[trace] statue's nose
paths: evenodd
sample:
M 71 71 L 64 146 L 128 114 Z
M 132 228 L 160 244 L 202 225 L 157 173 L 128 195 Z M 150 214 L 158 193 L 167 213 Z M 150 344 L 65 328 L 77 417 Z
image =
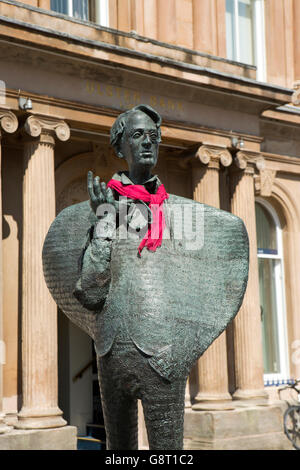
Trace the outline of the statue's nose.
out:
M 145 139 L 143 141 L 143 146 L 148 148 L 150 147 L 152 142 L 151 141 L 150 136 L 147 134 L 146 133 Z

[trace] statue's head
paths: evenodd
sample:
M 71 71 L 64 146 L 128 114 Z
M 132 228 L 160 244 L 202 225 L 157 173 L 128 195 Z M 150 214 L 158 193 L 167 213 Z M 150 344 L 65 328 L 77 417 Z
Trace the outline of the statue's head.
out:
M 116 155 L 120 158 L 125 158 L 128 164 L 129 170 L 148 167 L 147 168 L 151 169 L 156 165 L 158 157 L 158 150 L 161 139 L 161 132 L 160 128 L 161 122 L 161 117 L 154 109 L 147 105 L 141 104 L 119 115 L 111 129 L 111 144 L 114 148 Z

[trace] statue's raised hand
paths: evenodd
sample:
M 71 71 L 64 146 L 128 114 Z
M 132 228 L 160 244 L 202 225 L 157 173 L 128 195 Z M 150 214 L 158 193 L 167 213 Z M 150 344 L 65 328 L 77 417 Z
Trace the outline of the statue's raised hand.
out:
M 87 184 L 91 207 L 95 214 L 97 214 L 97 210 L 100 205 L 105 203 L 108 204 L 112 204 L 117 210 L 118 205 L 113 195 L 112 189 L 106 186 L 105 182 L 100 182 L 99 176 L 94 177 L 92 171 L 89 171 L 87 177 Z

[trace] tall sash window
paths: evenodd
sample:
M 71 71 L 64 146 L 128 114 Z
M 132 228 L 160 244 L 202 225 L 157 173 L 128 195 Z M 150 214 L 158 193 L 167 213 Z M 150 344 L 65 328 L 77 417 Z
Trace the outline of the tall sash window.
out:
M 259 279 L 261 314 L 263 345 L 264 375 L 265 382 L 280 382 L 289 379 L 289 373 L 286 315 L 285 304 L 284 271 L 282 236 L 282 228 L 278 217 L 275 211 L 271 205 L 262 199 L 258 199 L 256 203 L 256 217 L 257 235 Z
M 257 66 L 257 80 L 262 81 L 266 81 L 265 72 L 265 38 L 264 15 L 264 0 L 226 0 L 226 34 L 227 56 L 228 59 L 251 65 Z

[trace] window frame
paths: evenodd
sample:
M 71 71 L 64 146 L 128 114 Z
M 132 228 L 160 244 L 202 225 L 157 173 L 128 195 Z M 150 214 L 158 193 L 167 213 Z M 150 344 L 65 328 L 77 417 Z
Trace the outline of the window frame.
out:
M 253 2 L 252 7 L 252 33 L 254 64 L 247 64 L 256 66 L 256 79 L 261 82 L 266 81 L 266 58 L 265 35 L 265 0 L 249 0 Z M 240 42 L 240 37 L 239 14 L 238 12 L 239 0 L 232 0 L 233 2 L 234 19 L 233 24 L 234 43 L 236 47 L 233 50 L 233 58 L 228 60 L 233 60 L 241 63 Z
M 278 335 L 277 339 L 278 343 L 279 359 L 280 364 L 279 365 L 280 373 L 264 373 L 264 381 L 265 385 L 284 383 L 290 378 L 290 369 L 288 349 L 287 319 L 286 312 L 285 284 L 284 261 L 283 239 L 282 234 L 282 227 L 278 216 L 275 210 L 271 204 L 261 197 L 257 197 L 255 201 L 262 206 L 269 214 L 273 220 L 276 230 L 277 254 L 273 254 L 257 253 L 258 259 L 274 259 L 276 260 L 274 276 L 275 280 L 276 302 L 276 307 L 277 313 L 276 318 Z
M 88 0 L 89 8 L 89 19 L 87 20 L 80 18 L 75 17 L 73 14 L 73 0 L 67 0 L 67 13 L 58 12 L 55 10 L 50 10 L 60 14 L 67 16 L 76 20 L 84 21 L 88 21 L 100 26 L 109 27 L 109 0 Z
M 95 24 L 107 27 L 109 27 L 109 0 L 94 0 L 94 4 L 95 14 L 94 20 Z

